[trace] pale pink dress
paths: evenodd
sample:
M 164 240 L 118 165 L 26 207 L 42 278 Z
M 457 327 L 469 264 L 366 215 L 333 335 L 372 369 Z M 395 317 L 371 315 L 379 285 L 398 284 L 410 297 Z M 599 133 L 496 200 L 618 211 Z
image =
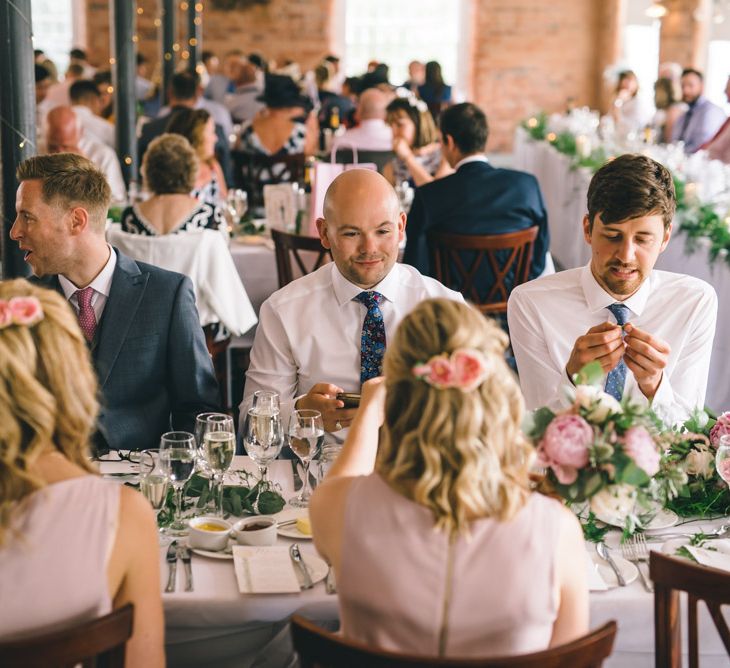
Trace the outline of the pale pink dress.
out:
M 119 511 L 120 485 L 89 474 L 51 484 L 33 493 L 21 505 L 23 509 L 18 511 L 18 535 L 9 536 L 0 551 L 0 639 L 13 639 L 44 634 L 81 623 L 111 612 L 112 602 L 108 588 L 107 564 L 115 540 Z
M 488 519 L 472 522 L 470 538 L 459 537 L 450 549 L 447 533 L 434 531 L 433 517 L 428 509 L 393 491 L 377 473 L 354 480 L 347 498 L 341 570 L 338 579 L 342 631 L 349 638 L 387 650 L 427 656 L 484 657 L 540 651 L 548 647 L 558 607 L 555 561 L 562 511 L 558 502 L 534 493 L 512 521 L 503 523 Z

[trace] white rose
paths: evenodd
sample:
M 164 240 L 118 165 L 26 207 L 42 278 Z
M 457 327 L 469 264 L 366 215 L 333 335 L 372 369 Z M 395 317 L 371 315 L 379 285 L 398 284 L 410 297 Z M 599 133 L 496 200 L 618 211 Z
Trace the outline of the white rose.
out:
M 623 525 L 625 518 L 633 511 L 636 499 L 636 490 L 633 486 L 626 484 L 618 484 L 608 486 L 594 495 L 590 501 L 590 509 L 598 519 L 607 523 L 619 525 Z
M 705 449 L 701 450 L 692 449 L 688 454 L 684 463 L 684 471 L 689 475 L 698 475 L 704 479 L 708 479 L 713 475 L 714 469 L 713 464 L 714 458 L 712 453 Z
M 581 407 L 588 411 L 586 415 L 587 419 L 593 422 L 604 422 L 610 413 L 622 413 L 621 405 L 615 398 L 601 390 L 599 387 L 586 385 L 582 385 L 575 388 L 574 399 Z

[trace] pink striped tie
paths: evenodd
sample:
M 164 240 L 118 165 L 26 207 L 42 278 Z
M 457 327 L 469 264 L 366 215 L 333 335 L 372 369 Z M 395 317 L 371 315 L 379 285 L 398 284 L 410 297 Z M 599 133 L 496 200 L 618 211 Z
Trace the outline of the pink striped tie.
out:
M 93 287 L 87 287 L 76 292 L 79 307 L 78 318 L 80 327 L 86 338 L 89 342 L 93 340 L 97 324 L 96 318 L 91 302 L 94 291 Z

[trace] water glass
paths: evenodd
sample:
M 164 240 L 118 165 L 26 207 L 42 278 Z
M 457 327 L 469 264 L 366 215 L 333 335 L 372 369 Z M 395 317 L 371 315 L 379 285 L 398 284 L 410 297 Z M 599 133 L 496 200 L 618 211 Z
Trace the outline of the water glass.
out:
M 252 408 L 261 413 L 279 413 L 280 409 L 279 393 L 272 391 L 260 390 L 253 393 Z
M 715 459 L 716 468 L 719 475 L 730 487 L 730 435 L 723 435 L 720 439 Z
M 169 479 L 175 491 L 176 503 L 175 514 L 173 522 L 168 529 L 168 533 L 178 536 L 187 535 L 188 528 L 181 518 L 183 500 L 182 496 L 184 485 L 192 476 L 195 468 L 196 456 L 196 444 L 193 434 L 186 432 L 167 432 L 161 436 L 159 461 L 161 469 Z
M 165 506 L 167 498 L 170 481 L 167 475 L 162 469 L 160 465 L 159 454 L 159 450 L 146 450 L 141 452 L 140 465 L 140 490 L 152 507 L 158 519 L 160 512 Z
M 312 493 L 309 477 L 309 470 L 312 459 L 316 456 L 324 441 L 324 430 L 322 417 L 320 411 L 308 410 L 295 410 L 291 415 L 288 432 L 290 449 L 299 458 L 303 465 L 303 485 L 299 495 L 289 500 L 290 505 L 296 507 L 307 507 Z
M 215 492 L 215 515 L 223 516 L 222 500 L 223 492 L 223 480 L 225 474 L 231 466 L 235 452 L 235 432 L 232 418 L 224 414 L 214 414 L 207 417 L 204 429 L 201 451 L 202 457 L 211 473 Z
M 332 466 L 341 453 L 342 451 L 342 445 L 338 443 L 329 443 L 322 446 L 319 462 L 317 480 L 319 482 L 323 481 Z
M 256 407 L 250 409 L 247 414 L 246 429 L 243 440 L 246 451 L 250 458 L 258 465 L 261 482 L 268 482 L 268 465 L 277 458 L 281 451 L 284 443 L 284 435 L 279 412 Z

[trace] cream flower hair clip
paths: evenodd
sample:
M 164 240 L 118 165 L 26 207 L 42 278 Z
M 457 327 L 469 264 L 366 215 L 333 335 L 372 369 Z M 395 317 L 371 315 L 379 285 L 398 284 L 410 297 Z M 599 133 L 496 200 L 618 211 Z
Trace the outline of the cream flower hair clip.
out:
M 459 389 L 463 392 L 468 392 L 478 387 L 486 379 L 488 371 L 488 362 L 484 354 L 477 350 L 468 348 L 462 348 L 454 351 L 450 356 L 446 353 L 442 353 L 431 358 L 428 362 L 414 366 L 412 370 L 413 375 L 437 389 L 447 389 L 454 388 Z
M 44 315 L 40 302 L 36 297 L 15 297 L 8 300 L 0 300 L 0 330 L 8 327 L 12 325 L 18 325 L 31 327 L 43 319 Z

